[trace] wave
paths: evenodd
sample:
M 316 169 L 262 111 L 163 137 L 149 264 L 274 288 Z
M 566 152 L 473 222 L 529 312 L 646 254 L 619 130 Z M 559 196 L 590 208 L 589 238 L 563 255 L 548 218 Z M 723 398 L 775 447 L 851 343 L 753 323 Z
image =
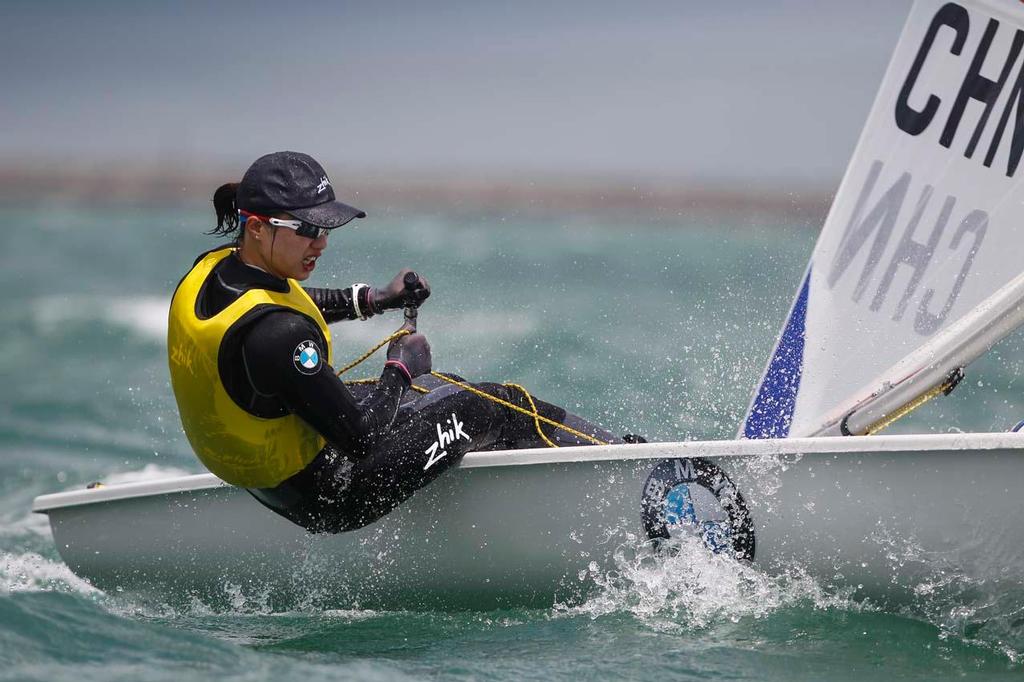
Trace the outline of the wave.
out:
M 110 485 L 158 480 L 192 475 L 198 472 L 194 470 L 188 470 L 176 467 L 164 466 L 150 463 L 138 469 L 108 474 L 101 479 L 103 483 Z
M 580 580 L 592 579 L 598 587 L 597 593 L 579 606 L 556 605 L 555 613 L 570 615 L 585 615 L 595 618 L 615 613 L 627 613 L 659 629 L 684 630 L 703 628 L 725 621 L 737 622 L 744 618 L 763 618 L 781 609 L 797 606 L 819 609 L 864 610 L 867 606 L 852 600 L 849 593 L 829 593 L 799 567 L 778 575 L 769 575 L 725 555 L 708 552 L 699 537 L 682 536 L 673 539 L 657 550 L 649 542 L 638 546 L 624 544 L 615 551 L 613 569 L 602 572 L 595 562 L 579 576 Z
M 31 308 L 34 323 L 41 333 L 48 335 L 58 333 L 68 324 L 98 321 L 124 328 L 147 340 L 165 342 L 167 331 L 167 317 L 171 298 L 158 296 L 118 297 L 84 296 L 76 294 L 46 296 L 35 301 Z
M 668 634 L 691 634 L 695 631 L 715 631 L 722 626 L 747 622 L 808 622 L 806 613 L 835 614 L 820 621 L 827 624 L 834 619 L 865 618 L 868 625 L 879 618 L 894 619 L 892 627 L 913 630 L 915 622 L 932 628 L 936 647 L 946 640 L 979 647 L 1003 657 L 1012 667 L 1024 663 L 1024 608 L 995 594 L 981 600 L 957 593 L 931 599 L 923 598 L 893 611 L 854 596 L 855 588 L 827 589 L 796 564 L 779 573 L 766 573 L 724 555 L 711 554 L 698 536 L 675 537 L 657 550 L 650 544 L 620 546 L 614 554 L 614 567 L 602 571 L 595 562 L 578 576 L 581 581 L 592 580 L 599 589 L 580 605 L 555 604 L 552 617 L 586 617 L 593 620 L 616 615 L 628 615 L 652 630 Z
M 29 552 L 18 554 L 4 552 L 0 554 L 0 593 L 59 591 L 87 594 L 99 594 L 98 590 L 76 575 L 62 562 L 50 560 L 35 552 Z
M 68 324 L 78 324 L 98 321 L 126 329 L 145 339 L 165 343 L 167 331 L 167 318 L 171 298 L 156 296 L 128 297 L 106 297 L 70 294 L 46 296 L 35 301 L 31 307 L 34 325 L 45 336 L 57 334 Z M 457 338 L 523 337 L 535 332 L 540 325 L 540 317 L 522 312 L 472 310 L 462 313 L 434 310 L 428 312 L 436 335 Z M 371 344 L 387 335 L 401 324 L 400 315 L 393 314 L 373 320 L 368 324 L 344 323 L 332 327 L 336 334 L 349 341 Z
M 3 540 L 0 552 L 0 593 L 44 591 L 57 591 L 94 594 L 99 592 L 86 581 L 78 577 L 61 561 L 44 556 L 41 552 L 52 553 L 52 536 L 47 516 L 43 514 L 19 512 L 4 519 L 0 526 L 0 536 Z M 140 469 L 112 473 L 102 478 L 105 483 L 114 484 L 152 480 L 188 475 L 195 472 L 173 467 L 148 464 Z
M 49 522 L 45 515 L 30 512 L 26 514 L 22 509 L 16 513 L 7 515 L 0 522 L 0 538 L 47 538 L 51 537 Z

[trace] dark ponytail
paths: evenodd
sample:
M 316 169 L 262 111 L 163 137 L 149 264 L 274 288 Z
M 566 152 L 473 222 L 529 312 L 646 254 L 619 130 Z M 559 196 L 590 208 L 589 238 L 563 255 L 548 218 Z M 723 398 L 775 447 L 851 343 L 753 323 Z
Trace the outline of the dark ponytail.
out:
M 235 201 L 237 189 L 240 183 L 227 183 L 217 188 L 213 197 L 214 208 L 217 218 L 217 225 L 205 234 L 230 237 L 239 227 L 239 218 Z M 238 235 L 233 235 L 236 240 L 241 240 L 241 231 Z

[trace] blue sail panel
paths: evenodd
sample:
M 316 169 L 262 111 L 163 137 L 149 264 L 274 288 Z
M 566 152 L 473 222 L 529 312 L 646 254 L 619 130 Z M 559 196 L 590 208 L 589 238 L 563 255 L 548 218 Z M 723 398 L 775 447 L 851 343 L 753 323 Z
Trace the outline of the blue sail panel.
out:
M 747 438 L 783 438 L 788 436 L 801 380 L 804 355 L 806 317 L 811 273 L 809 268 L 803 283 L 746 419 L 743 434 Z

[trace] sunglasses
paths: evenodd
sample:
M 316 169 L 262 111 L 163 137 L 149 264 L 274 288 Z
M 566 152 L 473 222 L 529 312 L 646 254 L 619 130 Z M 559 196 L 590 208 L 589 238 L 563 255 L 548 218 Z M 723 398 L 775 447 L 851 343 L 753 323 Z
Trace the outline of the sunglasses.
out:
M 294 230 L 298 236 L 313 239 L 317 239 L 327 234 L 330 229 L 321 227 L 299 220 L 287 220 L 263 216 L 240 210 L 238 212 L 243 222 L 250 217 L 255 218 L 277 227 L 283 227 Z

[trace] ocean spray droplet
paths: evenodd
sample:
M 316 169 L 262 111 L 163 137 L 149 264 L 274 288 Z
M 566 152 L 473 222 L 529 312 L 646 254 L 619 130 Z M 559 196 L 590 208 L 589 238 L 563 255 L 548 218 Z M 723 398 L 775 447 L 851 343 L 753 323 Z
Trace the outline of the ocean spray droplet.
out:
M 799 604 L 809 604 L 815 608 L 839 608 L 860 610 L 861 606 L 851 601 L 847 593 L 830 594 L 796 565 L 778 575 L 770 576 L 726 556 L 709 553 L 699 537 L 684 535 L 666 542 L 659 551 L 647 542 L 638 546 L 625 543 L 614 552 L 614 566 L 606 572 L 601 572 L 595 561 L 589 564 L 589 576 L 598 586 L 597 593 L 582 605 L 573 607 L 556 606 L 555 612 L 571 615 L 585 614 L 595 618 L 611 613 L 625 612 L 663 628 L 667 618 L 672 627 L 706 627 L 715 622 L 735 622 L 746 617 L 761 618 L 779 609 Z

